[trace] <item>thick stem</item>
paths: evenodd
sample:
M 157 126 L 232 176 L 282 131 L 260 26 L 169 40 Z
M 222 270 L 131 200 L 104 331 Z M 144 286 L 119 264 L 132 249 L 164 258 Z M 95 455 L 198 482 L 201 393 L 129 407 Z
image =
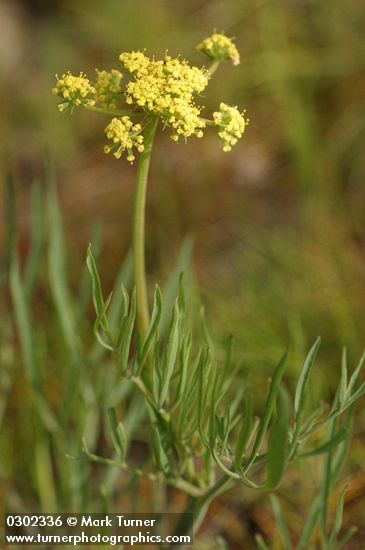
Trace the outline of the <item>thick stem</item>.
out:
M 144 150 L 140 155 L 138 163 L 134 205 L 133 230 L 133 242 L 134 272 L 136 288 L 137 310 L 137 323 L 142 340 L 147 332 L 149 324 L 149 312 L 147 291 L 145 265 L 145 216 L 146 194 L 149 168 L 153 141 L 157 125 L 157 119 L 151 118 L 147 124 L 144 131 Z

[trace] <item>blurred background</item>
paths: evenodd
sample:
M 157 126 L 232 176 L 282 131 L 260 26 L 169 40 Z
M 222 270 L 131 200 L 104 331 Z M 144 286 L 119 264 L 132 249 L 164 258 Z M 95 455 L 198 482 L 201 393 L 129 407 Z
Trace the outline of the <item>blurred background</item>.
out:
M 145 48 L 150 55 L 181 54 L 199 67 L 205 62 L 194 46 L 215 29 L 235 38 L 241 57 L 240 66 L 222 65 L 205 92 L 204 102 L 207 116 L 223 101 L 246 109 L 250 122 L 243 140 L 229 153 L 222 153 L 215 130 L 207 131 L 204 139 L 174 144 L 166 133 L 159 134 L 152 163 L 147 212 L 147 261 L 151 289 L 157 281 L 162 285 L 175 265 L 184 239 L 193 238 L 192 267 L 214 339 L 221 341 L 232 333 L 247 370 L 265 378 L 288 343 L 292 349 L 289 377 L 295 377 L 309 348 L 319 334 L 322 338 L 314 396 L 328 397 L 338 382 L 342 347 L 347 346 L 350 363 L 353 367 L 363 351 L 365 319 L 365 135 L 364 112 L 365 82 L 365 11 L 361 0 L 289 0 L 278 2 L 266 0 L 191 0 L 177 1 L 155 0 L 88 0 L 0 0 L 0 182 L 12 174 L 15 192 L 18 245 L 22 263 L 30 247 L 31 198 L 35 182 L 44 187 L 45 155 L 54 161 L 68 253 L 68 274 L 70 289 L 77 292 L 84 267 L 85 252 L 96 221 L 101 229 L 101 272 L 106 291 L 112 287 L 120 265 L 128 253 L 135 167 L 103 154 L 105 119 L 87 112 L 59 113 L 51 91 L 56 73 L 84 71 L 92 79 L 95 69 L 118 68 L 119 52 Z M 20 437 L 25 416 L 21 382 L 9 383 L 4 415 L 13 415 L 11 428 L 6 423 L 0 440 L 4 453 L 2 477 L 6 486 L 20 491 L 19 480 L 23 477 L 25 499 L 30 504 L 34 498 L 34 467 L 16 456 L 22 448 L 30 456 L 31 431 Z M 269 535 L 272 524 L 269 509 L 252 495 L 243 501 L 239 489 L 214 512 L 223 531 L 230 525 L 232 548 L 252 548 L 255 525 Z M 360 409 L 348 474 L 350 485 L 344 523 L 360 526 L 359 538 L 347 548 L 363 548 L 360 541 L 365 539 L 364 505 L 365 477 L 360 467 L 364 457 L 365 418 Z M 33 312 L 35 324 L 43 326 L 53 311 L 42 269 L 37 283 Z M 9 324 L 2 327 L 4 373 L 16 362 L 17 351 Z M 298 486 L 305 506 L 307 487 L 301 485 L 301 471 L 296 471 L 288 482 L 292 489 Z M 287 499 L 295 533 L 302 518 Z M 0 240 L 6 243 L 6 224 L 1 222 Z M 57 341 L 51 368 L 57 364 Z M 9 308 L 7 292 L 1 302 Z

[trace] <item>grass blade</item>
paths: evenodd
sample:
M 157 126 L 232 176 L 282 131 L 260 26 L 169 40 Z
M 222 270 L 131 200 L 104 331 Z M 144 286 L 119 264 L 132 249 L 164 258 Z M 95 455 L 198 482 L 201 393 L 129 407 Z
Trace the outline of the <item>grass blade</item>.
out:
M 61 216 L 57 200 L 55 184 L 52 176 L 48 174 L 47 206 L 49 230 L 49 243 L 48 258 L 49 282 L 53 299 L 59 319 L 64 342 L 69 352 L 75 358 L 78 354 L 79 346 L 72 303 L 66 280 L 66 266 L 63 230 Z
M 32 293 L 34 288 L 38 270 L 43 256 L 42 252 L 44 236 L 44 210 L 42 202 L 41 188 L 39 182 L 34 182 L 32 190 L 32 218 L 31 241 L 30 250 L 25 270 L 24 281 L 24 289 L 27 299 L 29 299 Z
M 301 537 L 297 546 L 297 550 L 307 550 L 310 539 L 313 533 L 319 518 L 321 509 L 320 506 L 320 499 L 318 496 L 314 501 L 310 509 L 308 517 Z
M 291 542 L 290 535 L 288 529 L 282 510 L 279 500 L 275 495 L 270 495 L 271 502 L 276 522 L 284 544 L 284 550 L 292 550 L 293 547 Z
M 32 323 L 29 314 L 25 292 L 20 273 L 19 262 L 16 252 L 14 252 L 10 271 L 10 287 L 13 303 L 15 319 L 21 346 L 21 351 L 24 368 L 33 389 L 37 391 L 40 386 L 40 371 L 35 352 L 36 348 L 33 336 Z

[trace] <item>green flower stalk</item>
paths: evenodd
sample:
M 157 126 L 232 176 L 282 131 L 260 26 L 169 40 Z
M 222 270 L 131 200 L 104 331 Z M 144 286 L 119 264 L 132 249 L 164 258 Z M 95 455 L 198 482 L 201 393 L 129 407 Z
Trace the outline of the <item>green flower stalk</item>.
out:
M 147 287 L 146 281 L 145 258 L 145 209 L 149 167 L 153 143 L 158 121 L 158 118 L 151 118 L 145 128 L 144 133 L 144 148 L 141 153 L 138 165 L 134 205 L 133 228 L 133 243 L 134 265 L 134 272 L 136 288 L 137 304 L 137 315 L 139 330 L 143 339 L 146 335 L 150 321 L 149 314 Z
M 213 113 L 212 119 L 203 118 L 201 114 L 204 107 L 197 102 L 206 88 L 213 73 L 221 62 L 230 61 L 236 66 L 239 62 L 239 54 L 232 40 L 224 35 L 215 33 L 198 45 L 197 49 L 209 57 L 212 63 L 209 68 L 192 66 L 187 60 L 172 57 L 166 54 L 162 60 L 150 59 L 144 52 L 136 51 L 121 53 L 119 59 L 123 70 L 97 71 L 96 83 L 91 83 L 84 73 L 74 76 L 70 73 L 64 74 L 57 82 L 52 92 L 62 99 L 58 110 L 64 111 L 70 108 L 81 107 L 86 110 L 113 117 L 104 129 L 109 143 L 104 146 L 104 153 L 112 153 L 117 160 L 125 153 L 128 161 L 134 163 L 135 153 L 139 153 L 134 206 L 133 235 L 133 247 L 136 290 L 138 327 L 141 337 L 145 338 L 149 322 L 149 312 L 145 265 L 145 206 L 149 166 L 155 132 L 160 120 L 162 128 L 170 128 L 172 140 L 176 142 L 192 137 L 202 138 L 207 126 L 217 127 L 223 151 L 228 152 L 243 135 L 247 121 L 240 111 L 221 102 L 219 111 Z

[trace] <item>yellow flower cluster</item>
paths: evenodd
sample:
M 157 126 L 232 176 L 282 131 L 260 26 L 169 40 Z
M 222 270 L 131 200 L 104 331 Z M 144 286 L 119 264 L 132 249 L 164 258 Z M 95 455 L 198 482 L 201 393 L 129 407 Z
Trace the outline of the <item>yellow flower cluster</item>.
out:
M 91 106 L 95 104 L 95 100 L 89 97 L 90 95 L 94 95 L 96 91 L 90 82 L 86 77 L 84 73 L 80 72 L 79 76 L 75 76 L 68 72 L 60 78 L 56 75 L 57 81 L 56 86 L 52 89 L 52 93 L 60 97 L 65 100 L 58 106 L 60 111 L 63 111 L 72 105 L 81 106 L 79 105 Z
M 109 72 L 104 70 L 100 71 L 96 69 L 97 77 L 95 85 L 96 92 L 95 99 L 96 103 L 105 109 L 115 110 L 119 104 L 122 92 L 120 84 L 123 76 L 120 71 L 114 69 Z
M 198 44 L 197 48 L 215 61 L 210 70 L 192 66 L 185 60 L 167 55 L 162 59 L 149 58 L 144 51 L 136 51 L 121 53 L 119 58 L 125 70 L 130 75 L 125 85 L 121 88 L 122 72 L 114 69 L 110 71 L 96 70 L 96 81 L 93 85 L 81 71 L 78 77 L 68 72 L 60 77 L 51 92 L 63 99 L 58 107 L 61 112 L 72 106 L 83 106 L 92 111 L 114 117 L 104 130 L 110 142 L 103 148 L 106 153 L 112 152 L 118 160 L 126 150 L 128 159 L 131 163 L 135 159 L 133 151 L 143 152 L 144 148 L 141 124 L 134 124 L 129 116 L 121 116 L 125 113 L 137 117 L 142 117 L 143 123 L 154 117 L 161 119 L 163 126 L 171 128 L 171 139 L 175 141 L 192 136 L 201 137 L 206 126 L 212 125 L 218 128 L 218 132 L 224 151 L 229 151 L 243 135 L 248 119 L 234 107 L 221 103 L 218 111 L 213 113 L 213 121 L 201 117 L 201 107 L 195 103 L 195 96 L 203 93 L 219 61 L 230 60 L 235 64 L 239 63 L 240 57 L 236 47 L 232 40 L 223 34 L 215 33 Z M 122 93 L 127 104 L 132 106 L 131 111 L 119 110 Z
M 232 40 L 223 34 L 215 33 L 213 35 L 203 40 L 197 47 L 198 51 L 202 52 L 215 61 L 231 60 L 234 65 L 238 65 L 240 62 L 240 56 L 238 51 L 235 45 Z
M 242 136 L 248 121 L 243 115 L 245 113 L 240 113 L 236 107 L 229 106 L 221 102 L 219 111 L 213 113 L 213 119 L 214 123 L 219 129 L 218 133 L 223 145 L 223 151 L 227 152 L 231 150 L 232 148 Z
M 203 134 L 202 130 L 205 126 L 205 122 L 200 116 L 200 108 L 194 104 L 193 96 L 202 92 L 208 84 L 209 76 L 207 72 L 196 67 L 192 67 L 184 60 L 174 59 L 167 55 L 163 60 L 151 60 L 141 52 L 121 53 L 119 58 L 126 70 L 133 75 L 134 79 L 127 83 L 125 94 L 127 104 L 136 104 L 148 112 L 160 117 L 165 125 L 172 127 L 174 131 L 171 137 L 176 141 L 182 136 L 186 138 L 194 134 L 200 138 Z
M 113 118 L 105 129 L 106 136 L 112 143 L 104 147 L 104 152 L 109 154 L 112 150 L 115 158 L 119 159 L 124 151 L 127 150 L 127 160 L 132 163 L 136 159 L 131 149 L 135 147 L 139 153 L 144 150 L 143 137 L 140 133 L 142 129 L 140 124 L 133 125 L 132 120 L 127 116 L 120 118 Z

